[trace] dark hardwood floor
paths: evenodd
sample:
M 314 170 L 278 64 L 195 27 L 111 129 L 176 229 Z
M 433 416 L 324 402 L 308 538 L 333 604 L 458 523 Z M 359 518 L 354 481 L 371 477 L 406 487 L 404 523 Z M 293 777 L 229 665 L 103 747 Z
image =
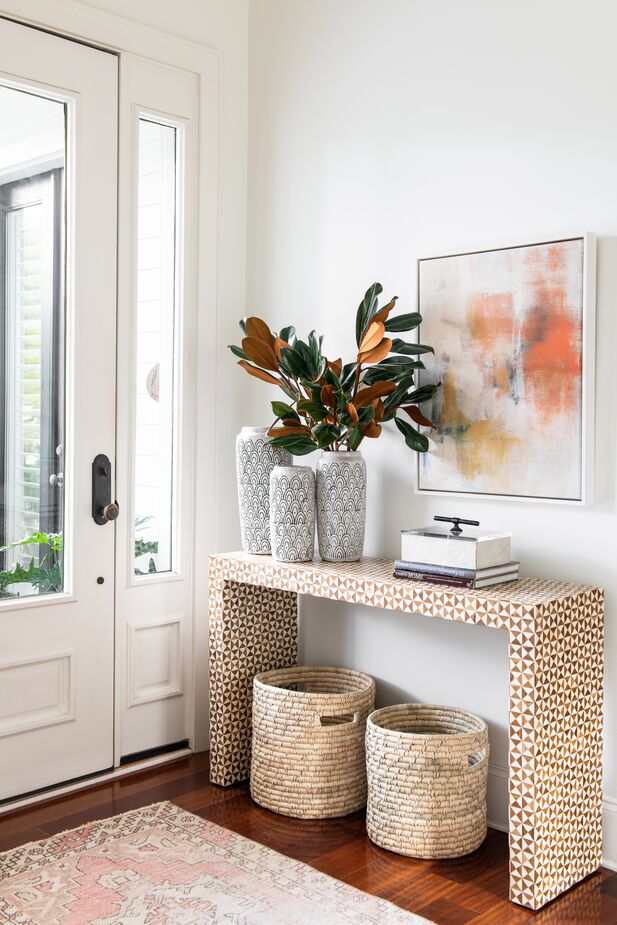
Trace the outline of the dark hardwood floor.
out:
M 94 786 L 86 790 L 0 816 L 0 851 L 102 818 L 157 801 L 168 800 L 200 816 L 307 863 L 328 874 L 434 921 L 438 925 L 515 925 L 532 921 L 537 925 L 617 925 L 617 875 L 603 869 L 536 914 L 512 905 L 507 899 L 508 879 L 507 837 L 492 829 L 481 849 L 461 860 L 433 862 L 405 859 L 373 846 L 366 836 L 362 812 L 340 820 L 301 822 L 268 812 L 252 803 L 246 783 L 225 789 L 209 784 L 207 754 L 203 753 L 161 767 Z

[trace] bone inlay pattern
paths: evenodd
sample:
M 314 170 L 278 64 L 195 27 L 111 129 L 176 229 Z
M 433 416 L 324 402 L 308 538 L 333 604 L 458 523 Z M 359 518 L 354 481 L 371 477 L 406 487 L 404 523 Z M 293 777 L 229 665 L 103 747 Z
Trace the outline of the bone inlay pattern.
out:
M 234 553 L 210 556 L 210 669 L 211 779 L 224 786 L 248 777 L 250 766 L 250 725 L 253 675 L 261 671 L 297 662 L 297 593 L 503 629 L 509 633 L 510 681 L 509 712 L 510 734 L 509 812 L 510 816 L 510 894 L 512 901 L 536 910 L 600 867 L 601 859 L 603 642 L 604 594 L 597 588 L 534 578 L 479 591 L 392 579 L 392 560 L 366 558 L 356 563 L 280 563 L 263 556 Z

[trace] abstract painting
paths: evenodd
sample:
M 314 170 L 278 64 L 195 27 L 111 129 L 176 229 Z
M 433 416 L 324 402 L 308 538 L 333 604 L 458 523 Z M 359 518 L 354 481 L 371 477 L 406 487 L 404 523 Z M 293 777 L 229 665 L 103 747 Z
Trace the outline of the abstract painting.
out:
M 585 494 L 585 449 L 589 441 L 585 416 L 592 362 L 586 351 L 593 323 L 587 283 L 589 238 L 580 238 L 419 260 L 418 265 L 418 303 L 422 316 L 421 341 L 435 345 L 436 356 L 421 357 L 427 365 L 419 380 L 442 385 L 424 411 L 436 423 L 430 452 L 418 457 L 418 488 L 420 492 L 457 493 L 582 502 Z

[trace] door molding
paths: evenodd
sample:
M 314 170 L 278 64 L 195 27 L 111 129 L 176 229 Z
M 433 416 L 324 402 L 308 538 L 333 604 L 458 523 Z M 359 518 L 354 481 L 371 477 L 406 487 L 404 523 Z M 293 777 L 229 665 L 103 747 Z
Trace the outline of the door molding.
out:
M 219 186 L 221 83 L 221 53 L 215 48 L 164 32 L 119 15 L 95 9 L 73 0 L 0 0 L 0 16 L 123 56 L 132 55 L 196 75 L 199 81 L 196 196 L 198 235 L 195 243 L 196 289 L 193 310 L 194 341 L 192 367 L 194 373 L 191 396 L 184 396 L 188 404 L 185 413 L 186 425 L 194 435 L 191 479 L 183 488 L 191 500 L 193 513 L 190 536 L 185 538 L 185 553 L 191 562 L 206 561 L 208 552 L 214 548 L 215 476 L 215 441 L 203 439 L 196 427 L 206 405 L 203 395 L 207 397 L 207 408 L 216 408 L 215 356 L 217 321 L 220 313 L 219 254 L 220 219 L 219 212 Z M 204 581 L 196 581 L 197 568 L 191 568 L 191 588 L 188 618 L 188 634 L 192 640 L 203 638 L 204 632 L 196 632 L 195 615 L 207 615 L 207 592 Z M 188 670 L 184 681 L 187 700 L 187 727 L 192 745 L 196 739 L 204 746 L 204 735 L 195 728 L 195 645 L 188 659 Z M 199 492 L 195 492 L 197 465 L 199 469 Z M 199 536 L 199 549 L 195 548 L 197 532 Z M 123 89 L 121 77 L 120 89 L 121 103 Z M 202 359 L 197 367 L 197 356 Z
M 29 709 L 23 710 L 18 714 L 8 714 L 0 719 L 0 738 L 75 720 L 75 665 L 76 651 L 74 646 L 65 649 L 29 654 L 0 661 L 0 685 L 5 672 L 21 672 L 25 675 L 35 673 L 37 669 L 56 666 L 56 674 L 50 678 L 46 688 L 44 679 L 39 679 L 42 696 L 56 694 L 56 703 L 46 703 L 38 707 L 34 703 Z

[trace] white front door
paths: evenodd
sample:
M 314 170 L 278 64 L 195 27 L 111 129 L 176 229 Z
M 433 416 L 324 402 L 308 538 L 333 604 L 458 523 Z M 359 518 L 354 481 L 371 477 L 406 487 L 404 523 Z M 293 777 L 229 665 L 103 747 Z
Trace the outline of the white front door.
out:
M 115 461 L 117 56 L 5 20 L 0 22 L 0 548 L 0 801 L 113 766 L 114 524 L 96 524 L 92 515 L 92 461 L 100 453 Z

